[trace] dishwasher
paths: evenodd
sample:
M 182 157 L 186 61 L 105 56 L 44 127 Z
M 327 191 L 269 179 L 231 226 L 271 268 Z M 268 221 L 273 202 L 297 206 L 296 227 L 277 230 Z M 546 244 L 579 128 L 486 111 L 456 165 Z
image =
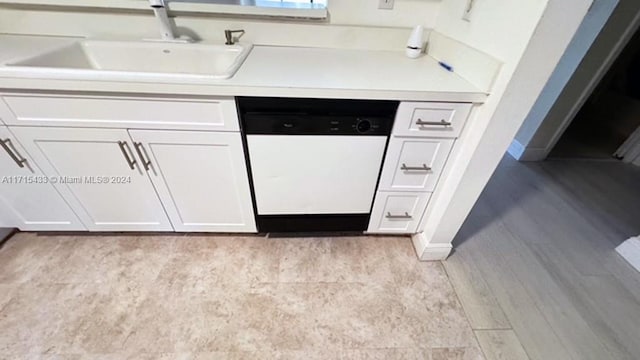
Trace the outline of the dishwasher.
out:
M 298 232 L 363 231 L 367 228 L 388 140 L 399 103 L 394 101 L 244 97 L 238 97 L 237 102 L 248 154 L 248 160 L 257 216 L 258 231 L 263 232 Z

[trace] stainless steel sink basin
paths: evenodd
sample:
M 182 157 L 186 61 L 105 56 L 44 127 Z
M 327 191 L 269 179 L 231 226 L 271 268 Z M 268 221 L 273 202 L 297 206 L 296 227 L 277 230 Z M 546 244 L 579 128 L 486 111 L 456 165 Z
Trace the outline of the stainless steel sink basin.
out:
M 242 64 L 252 49 L 251 44 L 220 45 L 200 43 L 173 43 L 145 41 L 114 41 L 84 40 L 28 58 L 5 64 L 15 68 L 23 67 L 43 73 L 73 75 L 126 81 L 145 80 L 206 80 L 231 78 Z

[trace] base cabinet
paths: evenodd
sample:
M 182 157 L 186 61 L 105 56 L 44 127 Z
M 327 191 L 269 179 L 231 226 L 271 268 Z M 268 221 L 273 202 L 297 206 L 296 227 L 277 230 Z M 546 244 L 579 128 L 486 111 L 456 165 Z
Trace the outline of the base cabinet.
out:
M 170 231 L 193 232 L 255 232 L 256 228 L 248 177 L 240 133 L 188 131 L 21 127 L 13 127 L 13 131 L 60 193 L 90 231 Z
M 248 177 L 241 136 L 239 133 L 230 133 L 190 131 L 129 130 L 135 149 L 155 188 L 176 231 L 189 232 L 255 232 L 256 228 Z
M 143 164 L 135 157 L 133 145 L 126 130 L 113 129 L 13 127 L 12 131 L 19 139 L 29 153 L 47 176 L 56 182 L 55 186 L 68 202 L 73 210 L 91 231 L 172 231 L 173 229 L 150 180 L 143 168 Z
M 234 99 L 229 97 L 210 99 L 182 97 L 176 98 L 143 96 L 15 94 L 0 94 L 0 198 L 0 226 L 39 231 L 169 231 L 192 232 L 257 232 L 247 165 Z M 472 105 L 451 103 L 402 102 L 398 110 L 372 209 L 368 233 L 413 234 L 417 232 L 431 195 L 435 192 L 457 138 L 463 129 Z M 302 159 L 311 161 L 313 166 L 336 167 L 333 162 L 318 165 L 311 159 Z M 376 166 L 367 177 L 375 185 Z M 19 184 L 15 179 L 28 179 Z
M 7 227 L 15 227 L 25 231 L 76 231 L 87 230 L 69 206 L 27 154 L 25 150 L 18 142 L 13 134 L 5 126 L 0 126 L 0 141 L 2 141 L 2 148 L 0 148 L 0 192 L 0 226 Z
M 403 102 L 399 106 L 381 175 L 381 179 L 375 199 L 368 229 L 368 233 L 416 234 L 419 230 L 420 222 L 426 212 L 429 201 L 437 187 L 457 138 L 461 134 L 473 104 L 461 103 Z

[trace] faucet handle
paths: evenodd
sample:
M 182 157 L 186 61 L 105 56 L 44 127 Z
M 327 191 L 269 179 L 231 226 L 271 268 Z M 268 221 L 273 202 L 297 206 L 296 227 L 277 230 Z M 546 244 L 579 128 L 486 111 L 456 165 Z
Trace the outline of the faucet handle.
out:
M 234 45 L 245 32 L 245 30 L 241 29 L 239 30 L 224 30 L 226 40 L 225 44 L 228 45 Z M 234 33 L 239 33 L 240 35 L 239 36 L 234 38 L 233 34 L 236 34 Z

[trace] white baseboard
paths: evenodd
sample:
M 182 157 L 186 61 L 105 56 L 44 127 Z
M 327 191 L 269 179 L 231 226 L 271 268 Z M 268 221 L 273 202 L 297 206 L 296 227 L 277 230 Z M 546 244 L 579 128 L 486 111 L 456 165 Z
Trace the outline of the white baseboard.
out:
M 419 233 L 412 236 L 412 240 L 417 254 L 421 261 L 439 261 L 446 260 L 450 254 L 452 250 L 452 244 L 429 244 L 428 240 L 424 237 L 423 233 Z
M 640 272 L 640 236 L 634 237 L 627 240 L 617 247 L 616 250 L 630 265 Z
M 518 141 L 514 139 L 508 149 L 508 153 L 515 159 L 519 161 L 540 161 L 545 160 L 547 156 L 549 151 L 545 148 L 527 148 Z

